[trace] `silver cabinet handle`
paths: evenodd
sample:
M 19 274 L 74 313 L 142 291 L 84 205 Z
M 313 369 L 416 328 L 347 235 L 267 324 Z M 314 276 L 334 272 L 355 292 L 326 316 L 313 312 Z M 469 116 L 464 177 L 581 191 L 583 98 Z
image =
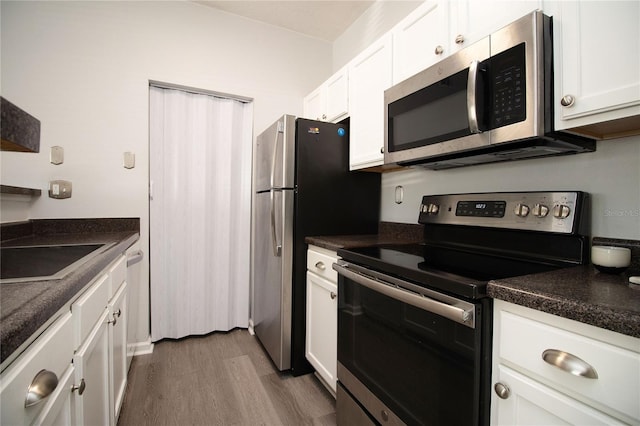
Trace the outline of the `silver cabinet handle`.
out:
M 336 298 L 337 296 L 335 292 L 330 292 L 330 297 L 332 300 Z
M 25 400 L 25 407 L 29 407 L 37 404 L 41 402 L 55 390 L 58 384 L 58 379 L 55 373 L 45 369 L 43 369 L 37 373 L 32 382 L 28 388 Z
M 555 349 L 547 349 L 542 354 L 542 359 L 547 363 L 573 375 L 593 379 L 597 379 L 598 375 L 595 369 L 585 361 L 574 355 L 566 352 Z
M 380 153 L 383 154 L 384 154 L 384 147 L 381 147 L 380 149 Z
M 114 327 L 117 323 L 117 317 L 118 319 L 121 315 L 121 309 L 116 310 L 118 311 L 113 312 L 112 316 L 113 320 L 114 321 L 108 321 L 108 323 L 113 325 Z
M 502 399 L 508 399 L 510 395 L 510 389 L 504 384 L 499 382 L 494 385 L 494 389 L 497 395 Z
M 437 55 L 441 55 L 442 54 L 444 50 L 442 46 L 441 45 L 437 45 L 439 46 L 436 46 L 435 50 L 435 54 Z
M 574 105 L 575 101 L 575 100 L 574 96 L 570 95 L 565 95 L 561 100 L 561 105 L 565 107 L 570 107 Z
M 465 40 L 464 36 L 461 34 L 459 34 L 455 39 L 455 43 L 458 44 L 463 44 Z
M 73 385 L 71 389 L 72 393 L 73 392 L 77 390 L 79 395 L 82 395 L 85 390 L 86 386 L 86 384 L 84 378 L 82 378 L 79 386 Z
M 143 259 L 143 252 L 140 250 L 136 251 L 138 252 L 132 254 L 128 257 L 127 258 L 127 267 L 131 266 L 139 262 Z
M 325 270 L 326 268 L 325 264 L 321 261 L 318 261 L 315 265 L 316 268 L 321 270 Z

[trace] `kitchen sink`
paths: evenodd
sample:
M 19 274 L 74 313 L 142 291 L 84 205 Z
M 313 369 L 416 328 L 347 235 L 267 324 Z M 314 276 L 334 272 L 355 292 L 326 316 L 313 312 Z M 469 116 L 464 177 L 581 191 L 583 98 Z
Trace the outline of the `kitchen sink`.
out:
M 89 244 L 36 246 L 2 247 L 0 254 L 0 283 L 5 283 L 60 279 L 80 265 L 95 256 L 105 244 L 101 243 Z

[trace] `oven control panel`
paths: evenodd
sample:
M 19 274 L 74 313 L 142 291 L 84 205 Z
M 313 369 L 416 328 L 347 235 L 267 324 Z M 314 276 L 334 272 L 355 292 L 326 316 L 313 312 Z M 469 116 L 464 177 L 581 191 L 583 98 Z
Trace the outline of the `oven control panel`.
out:
M 423 224 L 432 223 L 503 228 L 572 234 L 578 232 L 583 211 L 586 207 L 586 194 L 578 191 L 571 192 L 516 192 L 434 195 L 423 196 L 419 217 L 419 222 Z

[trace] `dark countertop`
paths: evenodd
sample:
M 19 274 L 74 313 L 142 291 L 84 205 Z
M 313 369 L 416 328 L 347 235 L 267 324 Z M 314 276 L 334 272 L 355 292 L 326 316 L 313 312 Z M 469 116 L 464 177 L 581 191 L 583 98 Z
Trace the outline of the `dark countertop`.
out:
M 139 238 L 139 221 L 135 219 L 138 226 L 136 230 L 132 229 L 131 221 L 120 231 L 115 231 L 119 226 L 100 227 L 95 225 L 98 220 L 52 221 L 48 223 L 41 221 L 34 224 L 21 222 L 18 226 L 36 229 L 37 233 L 21 236 L 2 242 L 2 246 L 79 244 L 92 243 L 105 243 L 106 245 L 98 250 L 97 254 L 60 279 L 0 284 L 0 329 L 1 363 L 3 369 L 16 357 L 52 322 L 66 309 L 70 309 L 70 304 L 91 281 Z M 79 233 L 69 232 L 68 225 L 80 224 L 85 225 Z M 3 238 L 8 234 L 12 234 L 12 230 L 7 227 L 7 233 L 3 224 Z M 106 219 L 112 224 L 115 220 Z M 47 233 L 47 228 L 53 232 Z
M 417 242 L 423 241 L 423 225 L 385 222 L 380 222 L 379 227 L 378 234 L 366 235 L 352 235 L 320 236 L 306 237 L 304 241 L 308 244 L 335 251 L 342 248 L 351 247 L 359 247 L 380 244 L 393 244 Z
M 487 287 L 488 295 L 495 298 L 616 332 L 635 337 L 640 337 L 640 286 L 630 285 L 626 274 L 612 275 L 601 273 L 589 264 L 560 270 L 500 280 L 490 281 Z

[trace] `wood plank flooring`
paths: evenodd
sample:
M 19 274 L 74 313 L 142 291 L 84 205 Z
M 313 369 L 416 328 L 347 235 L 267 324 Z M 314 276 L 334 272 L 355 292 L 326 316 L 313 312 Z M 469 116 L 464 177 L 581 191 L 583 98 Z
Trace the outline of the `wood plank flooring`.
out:
M 165 425 L 336 425 L 335 400 L 313 374 L 295 377 L 287 373 L 278 372 L 255 336 L 251 336 L 246 329 L 236 329 L 227 333 L 217 332 L 201 337 L 192 337 L 175 341 L 167 340 L 157 343 L 152 354 L 134 357 L 129 373 L 127 389 L 117 426 Z

